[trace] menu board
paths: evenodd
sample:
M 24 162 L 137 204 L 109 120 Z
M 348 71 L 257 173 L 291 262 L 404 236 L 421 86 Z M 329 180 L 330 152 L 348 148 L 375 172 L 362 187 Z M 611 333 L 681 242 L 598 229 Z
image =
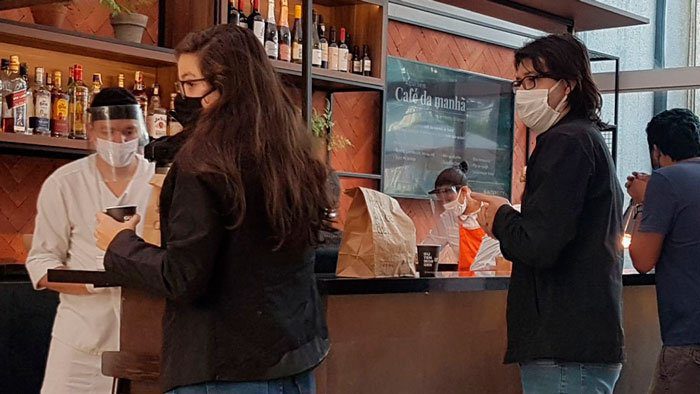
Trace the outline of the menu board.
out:
M 385 131 L 383 153 L 384 192 L 396 197 L 427 198 L 438 174 L 444 169 L 465 161 L 469 164 L 468 181 L 472 190 L 510 198 L 511 191 L 514 120 L 514 98 L 510 81 L 482 75 L 390 57 L 387 64 L 387 77 Z

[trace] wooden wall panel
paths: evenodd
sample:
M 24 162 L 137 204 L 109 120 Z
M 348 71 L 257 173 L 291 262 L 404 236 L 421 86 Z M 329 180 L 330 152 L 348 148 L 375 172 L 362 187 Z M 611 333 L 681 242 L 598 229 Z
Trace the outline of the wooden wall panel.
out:
M 372 174 L 380 174 L 381 142 L 381 129 L 382 125 L 381 110 L 381 95 L 377 93 L 335 93 L 333 97 L 333 118 L 334 124 L 333 133 L 346 138 L 352 142 L 352 146 L 332 152 L 331 165 L 335 170 L 343 172 L 354 172 Z
M 105 7 L 101 6 L 97 0 L 72 0 L 68 7 L 68 12 L 61 28 L 66 30 L 101 36 L 106 36 L 113 37 L 113 30 L 109 18 L 109 13 Z M 142 43 L 147 44 L 156 44 L 158 40 L 158 4 L 157 0 L 153 5 L 139 8 L 138 12 L 148 16 L 149 19 L 146 31 L 143 36 Z M 30 9 L 27 7 L 18 9 L 3 11 L 0 12 L 0 18 L 27 23 L 32 23 L 34 22 Z
M 22 234 L 29 234 L 33 232 L 37 198 L 41 187 L 44 181 L 53 171 L 68 161 L 64 160 L 0 154 L 0 207 L 0 263 L 6 263 L 23 262 L 26 258 L 26 252 L 23 245 Z

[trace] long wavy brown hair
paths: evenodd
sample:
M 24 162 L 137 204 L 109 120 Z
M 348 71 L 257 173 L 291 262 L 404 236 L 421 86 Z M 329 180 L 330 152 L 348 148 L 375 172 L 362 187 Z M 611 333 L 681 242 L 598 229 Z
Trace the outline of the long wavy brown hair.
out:
M 313 156 L 311 141 L 311 132 L 307 130 L 299 112 L 267 57 L 263 47 L 251 31 L 227 24 L 188 34 L 176 48 L 176 55 L 197 54 L 203 75 L 221 96 L 212 106 L 203 110 L 190 138 L 178 155 L 178 164 L 197 173 L 212 173 L 225 175 L 226 183 L 226 203 L 230 202 L 231 227 L 236 230 L 244 222 L 247 210 L 246 186 L 261 192 L 271 237 L 279 248 L 283 243 L 313 240 L 324 219 L 324 209 L 332 206 L 326 184 L 327 167 Z

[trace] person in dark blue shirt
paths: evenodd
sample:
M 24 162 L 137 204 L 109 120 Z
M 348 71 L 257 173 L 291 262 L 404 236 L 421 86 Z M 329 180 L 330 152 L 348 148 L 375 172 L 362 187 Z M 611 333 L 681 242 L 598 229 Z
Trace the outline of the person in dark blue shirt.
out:
M 653 393 L 700 393 L 700 231 L 700 131 L 700 119 L 687 109 L 671 109 L 656 115 L 649 123 L 646 130 L 654 171 L 651 176 L 636 173 L 629 177 L 626 185 L 629 193 L 635 203 L 642 204 L 642 220 L 638 230 L 633 235 L 630 247 L 630 254 L 636 269 L 644 274 L 655 267 L 659 318 L 663 344 L 652 389 Z

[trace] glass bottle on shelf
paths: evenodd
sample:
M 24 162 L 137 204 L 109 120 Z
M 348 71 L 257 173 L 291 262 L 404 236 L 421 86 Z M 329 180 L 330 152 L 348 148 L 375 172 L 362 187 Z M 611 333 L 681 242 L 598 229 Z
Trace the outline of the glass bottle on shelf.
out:
M 27 83 L 20 73 L 20 64 L 18 56 L 14 55 L 10 57 L 9 72 L 5 74 L 3 94 L 3 131 L 7 133 L 17 133 L 26 134 L 31 132 L 28 124 L 27 111 Z
M 87 139 L 86 121 L 89 96 L 89 90 L 83 81 L 83 67 L 79 63 L 73 66 L 74 77 L 73 78 L 74 82 L 69 91 L 69 127 L 70 129 L 68 137 L 74 139 Z
M 118 75 L 118 87 L 121 88 L 125 88 L 125 75 L 121 73 L 119 74 Z
M 324 21 L 323 15 L 319 14 L 318 19 L 318 31 L 319 41 L 321 49 L 321 68 L 328 69 L 329 57 L 329 44 L 325 34 L 326 28 Z
M 262 45 L 264 46 L 265 40 L 265 22 L 262 16 L 259 11 L 259 6 L 260 0 L 253 0 L 253 9 L 251 13 L 248 17 L 248 28 L 251 29 Z
M 321 67 L 322 63 L 322 51 L 319 37 L 318 32 L 317 15 L 314 9 L 312 13 L 313 22 L 312 35 L 313 40 L 312 43 L 313 44 L 312 51 L 312 66 L 317 67 Z
M 20 63 L 20 75 L 24 80 L 26 87 L 26 93 L 25 100 L 26 104 L 25 115 L 26 116 L 25 129 L 24 134 L 33 134 L 33 128 L 31 124 L 30 119 L 34 114 L 34 95 L 33 90 L 29 81 L 29 74 L 28 67 L 26 63 Z
M 350 33 L 346 33 L 346 45 L 348 49 L 347 55 L 346 57 L 347 67 L 346 71 L 350 73 L 354 72 L 353 71 L 353 63 L 352 40 Z
M 237 0 L 228 0 L 228 18 L 227 23 L 229 24 L 233 24 L 238 25 L 240 20 L 239 17 L 239 11 L 236 5 Z
M 362 70 L 362 75 L 367 76 L 371 76 L 372 62 L 369 53 L 369 49 L 368 45 L 363 45 L 363 49 Z
M 45 69 L 41 67 L 35 67 L 35 83 L 33 88 L 34 104 L 34 114 L 30 113 L 30 126 L 32 129 L 34 134 L 45 135 L 50 135 L 51 103 L 51 90 L 44 84 L 45 76 Z
M 279 38 L 279 60 L 287 62 L 291 62 L 291 56 L 292 36 L 289 25 L 288 20 L 288 0 L 282 0 L 281 10 L 280 15 Z
M 239 12 L 238 21 L 238 26 L 242 28 L 247 29 L 248 27 L 248 22 L 247 17 L 244 12 L 244 0 L 238 0 L 238 14 Z
M 295 19 L 293 31 L 292 56 L 292 61 L 299 64 L 302 62 L 303 50 L 303 33 L 301 17 L 302 17 L 302 9 L 301 5 L 295 5 Z
M 10 129 L 13 123 L 13 117 L 12 113 L 8 107 L 8 100 L 7 102 L 8 95 L 12 95 L 11 84 L 10 59 L 0 59 L 0 98 L 2 102 L 2 111 L 1 109 L 2 122 L 0 125 L 0 131 L 5 132 Z
M 177 119 L 172 115 L 175 110 L 175 100 L 177 97 L 178 93 L 171 93 L 170 98 L 170 111 L 168 115 L 167 135 L 170 136 L 175 135 L 179 133 L 183 130 L 183 127 Z
M 362 61 L 360 52 L 359 48 L 356 44 L 353 49 L 353 73 L 356 74 L 362 74 Z
M 348 72 L 348 61 L 347 61 L 349 50 L 348 52 L 348 47 L 346 43 L 346 32 L 345 28 L 340 28 L 340 43 L 338 49 L 338 70 L 342 72 Z
M 265 40 L 264 44 L 265 48 L 268 58 L 277 60 L 279 53 L 279 42 L 278 31 L 275 19 L 275 0 L 268 0 L 268 16 L 265 31 Z
M 136 98 L 140 106 L 143 113 L 144 121 L 147 116 L 148 106 L 148 97 L 146 93 L 144 84 L 143 79 L 143 73 L 140 71 L 136 71 L 134 78 L 134 87 L 132 93 Z
M 50 92 L 53 90 L 54 86 L 52 75 L 53 74 L 49 73 L 45 72 L 45 83 L 47 88 Z
M 51 129 L 51 136 L 58 137 L 66 137 L 69 131 L 68 113 L 69 101 L 69 95 L 62 90 L 62 73 L 59 71 L 54 71 L 53 80 L 52 98 L 51 119 L 50 125 Z
M 102 89 L 103 84 L 102 77 L 101 73 L 94 73 L 92 77 L 92 86 L 89 101 L 91 103 L 93 99 Z
M 167 131 L 168 117 L 166 109 L 162 107 L 159 92 L 159 85 L 154 82 L 153 89 L 153 94 L 152 94 L 148 109 L 148 128 L 149 134 L 152 138 L 156 139 L 167 135 Z
M 338 56 L 339 50 L 338 45 L 336 41 L 336 31 L 334 27 L 330 27 L 330 42 L 328 46 L 328 68 L 333 71 L 338 71 Z

